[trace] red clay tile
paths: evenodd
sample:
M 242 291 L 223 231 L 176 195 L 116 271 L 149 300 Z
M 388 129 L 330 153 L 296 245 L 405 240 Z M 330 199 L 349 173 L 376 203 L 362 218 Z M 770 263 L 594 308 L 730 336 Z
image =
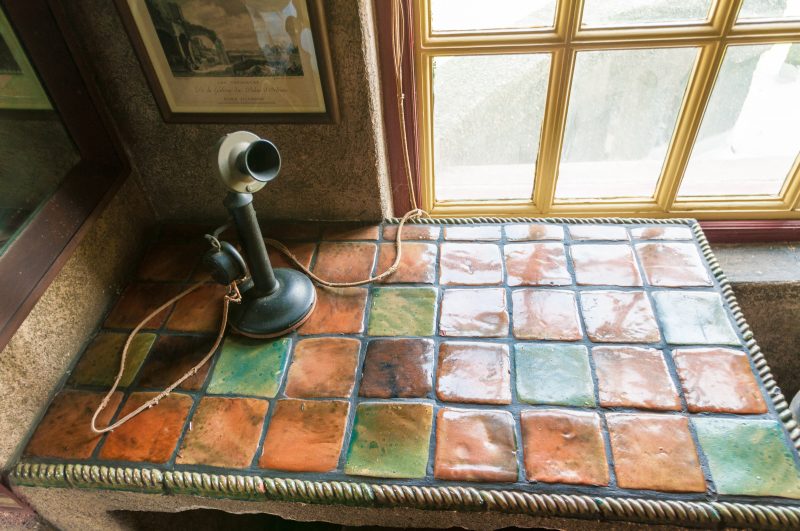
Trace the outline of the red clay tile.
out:
M 542 409 L 523 411 L 520 416 L 522 432 L 524 461 L 527 479 L 533 481 L 587 485 L 609 485 L 609 472 L 601 429 L 600 418 L 597 413 L 566 410 Z
M 137 273 L 137 278 L 144 281 L 187 281 L 208 247 L 201 242 L 195 243 L 165 243 L 154 244 L 148 249 L 140 263 Z
M 440 268 L 440 283 L 444 285 L 487 285 L 500 284 L 502 280 L 502 265 L 498 246 L 493 244 L 455 243 L 445 243 L 441 245 Z
M 690 434 L 687 418 L 674 415 L 639 414 L 606 414 L 618 486 L 623 488 L 640 489 L 673 492 L 704 492 L 706 487 L 704 477 L 699 462 L 695 445 Z
M 372 243 L 322 243 L 319 247 L 317 258 L 313 271 L 318 277 L 330 282 L 353 282 L 366 279 L 371 275 L 378 246 Z
M 564 232 L 562 227 L 558 225 L 542 224 L 513 224 L 511 225 L 506 225 L 504 229 L 508 241 L 522 241 L 545 240 L 556 240 L 561 241 L 564 237 Z
M 336 223 L 325 228 L 323 235 L 323 239 L 328 240 L 377 240 L 379 236 L 379 225 L 371 225 L 340 223 Z
M 152 348 L 149 356 L 142 367 L 140 379 L 138 383 L 139 387 L 163 389 L 168 386 L 188 371 L 202 359 L 213 345 L 214 337 L 182 336 L 165 336 L 161 335 L 156 341 Z M 198 372 L 180 384 L 179 389 L 190 390 L 197 390 L 201 388 L 208 374 L 210 363 L 206 363 Z
M 286 246 L 293 255 L 307 268 L 309 268 L 316 247 L 316 243 L 302 243 L 286 244 Z M 271 246 L 267 246 L 269 259 L 273 268 L 288 268 L 299 269 L 296 265 L 287 258 L 282 252 Z
M 646 278 L 650 285 L 664 287 L 703 286 L 711 286 L 710 277 L 694 243 L 648 243 L 636 245 L 636 250 L 642 264 Z
M 266 400 L 242 398 L 203 397 L 191 420 L 189 427 L 176 460 L 176 464 L 199 464 L 209 466 L 236 468 L 249 467 L 256 452 L 262 427 L 269 404 Z
M 681 227 L 669 226 L 665 227 L 654 226 L 644 227 L 631 229 L 632 238 L 646 240 L 674 240 L 693 239 L 692 230 L 688 227 Z
M 702 349 L 681 349 L 673 351 L 673 356 L 684 392 L 689 412 L 710 412 L 756 414 L 767 412 L 767 407 L 760 389 L 756 381 L 747 356 L 744 352 L 722 348 L 706 348 Z
M 570 250 L 575 269 L 576 281 L 580 285 L 642 286 L 642 281 L 633 254 L 632 248 L 628 245 L 573 245 Z
M 572 283 L 572 279 L 567 267 L 566 257 L 564 247 L 561 243 L 521 243 L 519 244 L 507 244 L 504 249 L 506 266 L 509 286 L 532 285 L 568 285 Z
M 189 332 L 202 332 L 215 333 L 219 331 L 222 316 L 223 300 L 228 290 L 226 286 L 215 284 L 208 284 L 200 287 L 187 295 L 177 302 L 175 308 L 167 322 L 166 328 L 170 330 Z
M 105 321 L 104 326 L 108 328 L 124 328 L 133 329 L 152 312 L 178 294 L 183 288 L 182 286 L 167 284 L 135 283 L 125 289 L 114 307 L 109 314 Z M 172 307 L 172 305 L 155 316 L 146 324 L 145 329 L 159 328 L 164 322 Z
M 518 477 L 513 417 L 507 411 L 479 410 L 466 410 L 442 408 L 437 413 L 436 445 L 434 467 L 434 478 L 445 480 L 491 482 L 515 482 Z
M 55 397 L 24 451 L 25 456 L 50 457 L 69 459 L 88 459 L 92 454 L 101 436 L 91 431 L 90 424 L 93 415 L 106 393 L 99 393 L 65 390 Z M 98 428 L 107 426 L 118 407 L 123 396 L 122 392 L 115 392 L 106 407 L 98 418 Z
M 364 316 L 368 289 L 362 288 L 332 288 L 316 287 L 317 299 L 316 306 L 308 320 L 301 327 L 298 332 L 302 335 L 323 334 L 356 334 L 364 331 Z
M 660 350 L 643 348 L 613 346 L 615 347 L 596 347 L 591 350 L 595 364 L 598 383 L 600 404 L 605 407 L 629 407 L 660 410 L 681 410 L 681 405 L 677 390 L 669 374 L 663 355 Z
M 359 396 L 377 398 L 425 398 L 432 389 L 432 378 L 434 347 L 433 341 L 428 339 L 376 339 L 368 344 L 359 393 Z
M 157 406 L 144 411 L 109 433 L 98 457 L 105 460 L 140 461 L 155 463 L 165 463 L 170 459 L 176 447 L 194 399 L 186 395 L 174 393 L 161 400 Z M 134 393 L 126 401 L 118 417 L 123 417 L 157 395 L 157 393 Z
M 437 244 L 421 243 L 404 243 L 402 249 L 402 255 L 398 270 L 381 282 L 388 283 L 420 283 L 431 284 L 435 282 L 435 266 L 437 254 Z M 392 265 L 396 257 L 396 243 L 382 243 L 380 249 L 377 273 L 383 273 Z
M 587 334 L 592 341 L 599 342 L 624 342 L 647 343 L 656 342 L 661 338 L 650 302 L 644 292 L 599 291 L 595 292 L 581 292 L 581 303 Z
M 603 240 L 620 241 L 629 239 L 625 226 L 582 225 L 573 225 L 569 227 L 570 235 L 573 240 Z
M 299 341 L 295 347 L 292 363 L 289 369 L 285 391 L 286 397 L 301 398 L 332 398 L 337 397 L 346 398 L 350 396 L 353 390 L 359 355 L 360 341 L 349 338 L 312 338 Z
M 279 400 L 275 407 L 275 411 L 270 421 L 258 467 L 281 470 L 303 472 L 327 472 L 337 468 L 338 461 L 342 446 L 349 409 L 349 403 L 344 401 Z
M 444 226 L 444 239 L 451 241 L 497 241 L 501 239 L 501 229 L 500 225 L 473 226 L 465 225 L 459 226 Z
M 574 292 L 569 291 L 522 289 L 512 292 L 513 312 L 513 333 L 515 338 L 522 339 L 555 340 L 572 341 L 582 339 L 583 335 L 578 313 Z
M 452 289 L 444 291 L 442 299 L 439 332 L 441 336 L 460 337 L 505 337 L 508 333 L 509 320 L 507 311 L 505 289 Z
M 407 224 L 403 226 L 402 237 L 403 240 L 438 240 L 441 232 L 441 227 L 437 226 Z M 386 241 L 396 241 L 397 225 L 386 225 L 383 229 L 383 239 Z
M 289 240 L 298 241 L 314 241 L 320 238 L 321 228 L 318 223 L 308 222 L 279 222 L 269 221 L 262 228 L 262 232 L 265 237 L 285 241 Z
M 438 362 L 437 385 L 437 395 L 442 401 L 493 404 L 507 404 L 511 403 L 509 356 L 508 346 L 494 343 L 468 342 L 449 342 L 440 344 Z

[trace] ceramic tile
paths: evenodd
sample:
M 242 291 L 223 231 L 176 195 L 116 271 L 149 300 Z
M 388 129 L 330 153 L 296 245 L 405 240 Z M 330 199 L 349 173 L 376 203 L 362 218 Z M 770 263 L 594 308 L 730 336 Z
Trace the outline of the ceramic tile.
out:
M 215 284 L 207 284 L 188 294 L 175 304 L 175 308 L 167 322 L 166 328 L 170 330 L 186 332 L 218 333 L 221 322 L 223 306 L 223 299 L 228 290 L 226 286 Z
M 402 237 L 403 240 L 438 240 L 441 233 L 441 227 L 437 226 L 407 224 L 403 226 Z M 384 241 L 395 241 L 397 233 L 397 225 L 385 225 L 383 231 L 383 237 Z
M 477 225 L 473 226 L 467 225 L 444 226 L 444 239 L 451 241 L 497 241 L 501 239 L 501 227 L 498 225 Z
M 138 387 L 164 389 L 182 376 L 205 357 L 209 350 L 213 346 L 215 338 L 200 336 L 165 336 L 161 335 L 155 342 L 150 355 L 142 366 L 140 378 L 138 382 Z M 210 363 L 207 363 L 192 376 L 183 382 L 178 388 L 185 390 L 200 390 L 208 374 Z
M 509 322 L 508 312 L 506 308 L 506 293 L 504 289 L 490 289 L 453 289 L 445 290 L 442 297 L 439 331 L 441 336 L 456 337 L 504 337 L 508 334 Z
M 265 237 L 275 239 L 282 241 L 310 241 L 317 240 L 320 236 L 322 229 L 319 224 L 311 222 L 281 222 L 269 221 L 261 227 L 262 233 Z
M 428 339 L 377 339 L 368 343 L 359 393 L 361 397 L 382 398 L 420 398 L 428 396 L 432 389 L 432 376 L 434 356 L 434 342 Z
M 573 240 L 601 240 L 620 241 L 629 239 L 625 226 L 601 225 L 571 225 L 569 228 L 570 235 Z
M 615 346 L 613 347 L 596 347 L 591 350 L 595 365 L 598 383 L 600 404 L 604 407 L 627 407 L 660 410 L 681 410 L 681 404 L 676 387 L 670 376 L 662 352 L 655 349 Z
M 647 280 L 650 285 L 662 287 L 711 286 L 710 277 L 694 243 L 648 243 L 636 245 L 636 250 L 643 268 Z
M 308 269 L 318 244 L 309 242 L 307 243 L 290 243 L 286 245 L 290 252 Z M 288 268 L 299 269 L 294 263 L 290 261 L 286 255 L 275 248 L 268 246 L 267 248 L 270 261 L 273 268 Z
M 68 459 L 88 459 L 92 454 L 101 436 L 92 432 L 90 425 L 93 415 L 106 393 L 99 393 L 69 390 L 64 390 L 56 396 L 35 431 L 24 452 L 24 456 L 49 457 Z M 98 428 L 107 426 L 118 407 L 123 396 L 121 392 L 114 392 L 107 406 L 98 418 Z
M 559 243 L 520 243 L 505 245 L 504 250 L 507 273 L 507 282 L 509 286 L 534 285 L 568 285 L 572 283 L 572 278 L 567 268 L 566 256 L 563 244 Z
M 268 340 L 251 339 L 229 334 L 224 340 L 207 392 L 213 394 L 232 394 L 256 396 L 270 398 L 276 396 L 282 377 L 289 351 L 291 340 L 287 338 Z
M 371 402 L 358 404 L 345 467 L 345 474 L 354 475 L 393 478 L 420 478 L 426 476 L 432 423 L 433 407 L 428 403 Z
M 503 275 L 499 248 L 496 244 L 452 243 L 442 243 L 441 249 L 439 278 L 442 285 L 496 285 L 502 282 Z
M 672 353 L 690 412 L 713 412 L 755 414 L 768 412 L 761 390 L 756 381 L 746 353 L 734 350 L 718 348 L 708 349 L 678 349 Z
M 574 292 L 569 291 L 522 289 L 512 292 L 513 312 L 513 336 L 518 339 L 555 340 L 571 341 L 581 339 L 583 335 L 578 313 Z
M 436 392 L 439 399 L 444 401 L 491 404 L 509 404 L 511 400 L 509 350 L 507 345 L 477 342 L 447 342 L 440 345 L 439 350 Z
M 717 293 L 711 292 L 687 291 L 660 291 L 654 293 L 654 301 L 664 330 L 665 338 L 668 343 L 680 345 L 724 344 L 729 345 L 739 345 L 740 342 L 723 307 L 721 298 Z
M 183 289 L 180 285 L 157 283 L 136 283 L 130 285 L 124 290 L 106 319 L 104 325 L 108 328 L 125 328 L 132 329 L 138 325 L 140 321 L 179 293 Z M 145 328 L 150 329 L 158 328 L 162 325 L 173 306 L 169 306 L 146 323 Z
M 301 400 L 286 399 L 278 401 L 269 424 L 259 464 L 261 468 L 300 472 L 326 472 L 336 469 L 342 448 L 350 403 L 343 401 Z
M 196 266 L 198 266 L 204 253 L 209 247 L 200 241 L 196 243 L 158 243 L 148 248 L 137 270 L 137 279 L 144 281 L 185 281 L 189 279 Z
M 572 245 L 570 251 L 575 268 L 576 282 L 581 285 L 642 286 L 642 282 L 631 246 L 627 245 L 598 245 L 584 244 L 582 245 Z
M 684 417 L 672 415 L 640 414 L 622 414 L 615 413 L 606 415 L 618 485 L 623 488 L 644 489 L 672 492 L 704 492 L 706 488 L 705 481 L 698 458 L 696 448 L 689 431 L 688 420 Z
M 216 227 L 207 224 L 197 223 L 183 223 L 179 222 L 162 225 L 160 229 L 160 240 L 175 243 L 191 243 L 192 239 L 202 238 L 203 234 L 209 233 L 214 231 Z
M 397 271 L 382 281 L 384 283 L 415 283 L 434 284 L 436 277 L 435 271 L 437 254 L 437 244 L 419 243 L 405 243 L 402 248 L 401 260 Z M 389 269 L 396 259 L 396 243 L 382 243 L 380 249 L 377 271 L 378 275 Z
M 292 362 L 289 368 L 285 393 L 287 397 L 300 398 L 347 398 L 353 392 L 361 342 L 351 338 L 312 338 L 299 341 L 294 350 Z
M 523 402 L 535 404 L 564 405 L 586 407 L 595 406 L 594 388 L 587 350 L 583 345 L 556 345 L 516 344 L 515 349 L 516 377 L 516 388 L 518 399 Z
M 172 456 L 175 450 L 193 401 L 192 397 L 177 393 L 172 394 L 160 400 L 158 406 L 145 410 L 108 434 L 98 457 L 105 460 L 132 461 L 143 461 L 151 463 L 166 463 Z M 118 417 L 123 417 L 157 395 L 157 393 L 133 393 L 126 401 Z
M 371 276 L 377 250 L 377 246 L 373 243 L 321 243 L 317 252 L 317 259 L 313 271 L 315 275 L 329 282 L 353 282 L 363 280 Z
M 248 468 L 255 455 L 269 403 L 264 400 L 245 398 L 202 397 L 193 416 L 176 459 L 176 464 L 198 464 L 212 466 L 235 468 Z
M 80 385 L 104 387 L 111 387 L 118 373 L 122 350 L 128 334 L 101 332 L 91 342 L 73 371 L 68 383 L 72 385 Z M 149 333 L 139 333 L 134 338 L 126 356 L 126 366 L 119 384 L 121 389 L 130 386 L 156 339 L 156 335 Z
M 435 326 L 435 308 L 437 293 L 436 288 L 373 288 L 369 319 L 368 332 L 370 336 L 425 336 L 433 335 Z
M 332 288 L 316 287 L 317 299 L 316 306 L 308 320 L 299 328 L 298 333 L 302 335 L 323 334 L 356 334 L 364 331 L 364 315 L 368 290 L 364 288 Z
M 647 296 L 644 292 L 596 291 L 586 291 L 581 293 L 580 297 L 587 334 L 591 340 L 596 342 L 641 343 L 648 343 L 660 341 L 660 335 L 653 311 Z
M 511 414 L 505 411 L 485 410 L 469 410 L 442 408 L 437 412 L 436 444 L 434 466 L 434 478 L 444 480 L 490 482 L 515 482 L 518 476 L 514 427 L 514 420 Z
M 507 240 L 512 241 L 554 240 L 563 241 L 564 233 L 563 229 L 560 225 L 540 224 L 509 224 L 504 227 Z
M 771 496 L 800 499 L 800 474 L 780 424 L 773 420 L 695 417 L 693 421 L 700 445 L 706 457 L 714 484 L 719 494 L 728 495 Z
M 334 224 L 324 229 L 323 236 L 323 240 L 377 240 L 379 237 L 379 225 L 373 225 L 353 224 L 343 223 Z
M 527 480 L 532 481 L 604 486 L 609 484 L 609 473 L 599 415 L 593 412 L 547 409 L 523 410 L 520 415 L 522 433 L 524 462 Z
M 653 226 L 649 227 L 632 228 L 631 233 L 634 239 L 649 240 L 674 240 L 693 239 L 692 230 L 688 227 L 666 226 Z

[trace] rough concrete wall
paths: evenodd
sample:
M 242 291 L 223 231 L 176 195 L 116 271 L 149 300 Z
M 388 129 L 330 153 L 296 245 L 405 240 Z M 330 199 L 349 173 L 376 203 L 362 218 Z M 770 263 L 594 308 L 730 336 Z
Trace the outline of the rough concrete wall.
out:
M 166 124 L 162 118 L 113 2 L 106 0 L 76 0 L 64 3 L 72 24 L 91 58 L 100 85 L 130 153 L 134 165 L 140 172 L 145 193 L 150 197 L 160 219 L 220 219 L 226 216 L 221 202 L 225 190 L 215 178 L 213 146 L 223 134 L 242 129 L 250 130 L 275 142 L 283 156 L 283 170 L 277 179 L 256 196 L 255 206 L 263 218 L 376 220 L 389 213 L 389 191 L 385 153 L 372 8 L 372 0 L 341 0 L 325 2 L 335 82 L 338 89 L 341 123 L 304 125 Z
M 152 214 L 140 189 L 133 179 L 128 180 L 98 219 L 0 355 L 0 465 L 0 470 L 8 468 L 16 456 L 30 429 L 38 419 L 76 356 L 97 324 L 131 268 L 138 260 L 143 243 L 144 229 L 152 220 Z

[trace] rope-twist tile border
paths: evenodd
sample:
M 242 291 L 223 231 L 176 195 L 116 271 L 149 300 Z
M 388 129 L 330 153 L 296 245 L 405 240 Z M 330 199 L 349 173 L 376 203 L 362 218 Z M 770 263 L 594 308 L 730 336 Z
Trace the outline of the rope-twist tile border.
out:
M 37 463 L 23 462 L 16 465 L 10 476 L 15 484 L 32 486 L 124 489 L 160 493 L 182 493 L 208 496 L 377 507 L 408 507 L 432 510 L 455 510 L 492 511 L 539 516 L 572 517 L 585 519 L 624 520 L 652 523 L 670 523 L 712 526 L 762 527 L 780 529 L 800 527 L 800 506 L 767 505 L 732 502 L 665 500 L 638 498 L 540 493 L 455 486 L 414 486 L 391 484 L 374 484 L 338 481 L 315 481 L 242 475 L 230 475 L 184 471 L 162 471 L 154 468 L 109 466 L 77 463 Z M 512 218 L 478 217 L 472 218 L 414 219 L 408 224 L 547 223 L 584 224 L 681 224 L 689 226 L 696 238 L 741 333 L 752 360 L 781 420 L 796 448 L 800 449 L 800 427 L 791 414 L 787 400 L 780 391 L 744 317 L 728 280 L 722 271 L 698 222 L 692 219 L 606 218 Z M 386 223 L 399 223 L 399 218 L 389 218 Z

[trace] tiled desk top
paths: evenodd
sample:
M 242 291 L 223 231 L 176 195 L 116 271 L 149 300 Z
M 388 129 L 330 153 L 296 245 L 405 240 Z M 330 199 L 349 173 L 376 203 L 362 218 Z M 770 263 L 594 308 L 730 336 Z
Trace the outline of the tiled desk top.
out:
M 788 430 L 800 436 L 718 269 L 697 226 L 690 223 L 513 223 L 406 226 L 402 267 L 389 281 L 361 288 L 319 289 L 316 312 L 296 333 L 271 341 L 228 336 L 212 362 L 158 405 L 103 438 L 91 435 L 90 416 L 114 378 L 122 344 L 136 321 L 202 275 L 198 263 L 203 250 L 201 227 L 165 227 L 51 405 L 28 444 L 14 481 L 28 484 L 161 489 L 227 496 L 275 496 L 299 500 L 456 507 L 514 504 L 522 512 L 550 511 L 586 516 L 579 509 L 584 502 L 609 517 L 623 517 L 627 507 L 615 509 L 611 499 L 627 498 L 654 505 L 639 517 L 654 520 L 692 520 L 692 515 L 674 514 L 657 503 L 685 503 L 684 508 L 720 501 L 767 507 L 800 524 L 798 456 Z M 116 418 L 130 411 L 191 367 L 213 342 L 224 288 L 210 283 L 154 319 L 133 344 L 122 385 L 110 408 Z M 358 280 L 386 268 L 394 258 L 394 226 L 345 227 L 293 224 L 272 226 L 267 235 L 284 240 L 319 276 L 336 281 Z M 290 478 L 307 486 L 287 494 L 273 478 Z M 548 509 L 549 498 L 494 499 L 516 495 L 566 495 Z M 322 495 L 332 485 L 346 486 L 344 494 Z M 276 267 L 286 260 L 271 252 Z

